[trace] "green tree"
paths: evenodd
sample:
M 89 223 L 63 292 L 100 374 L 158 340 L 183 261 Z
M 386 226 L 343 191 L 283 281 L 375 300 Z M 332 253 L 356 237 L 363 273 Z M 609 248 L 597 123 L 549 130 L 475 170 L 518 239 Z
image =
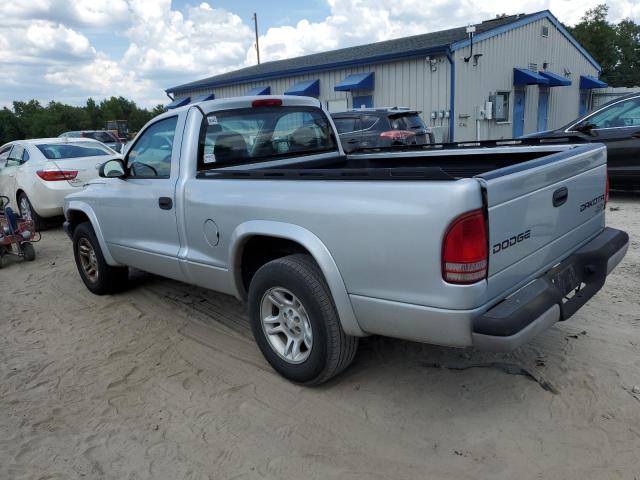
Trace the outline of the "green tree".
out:
M 89 98 L 84 106 L 72 106 L 53 101 L 44 106 L 36 100 L 13 102 L 13 109 L 3 108 L 0 112 L 0 145 L 16 139 L 29 138 L 55 137 L 66 131 L 93 129 L 103 129 L 107 120 L 124 120 L 128 122 L 130 132 L 136 132 L 151 119 L 164 111 L 163 105 L 157 105 L 150 110 L 138 107 L 136 103 L 123 97 L 114 96 L 97 103 L 93 98 Z
M 24 138 L 19 127 L 19 122 L 14 112 L 5 107 L 0 112 L 0 146 L 12 140 Z
M 630 19 L 623 20 L 617 24 L 612 23 L 607 20 L 609 7 L 604 3 L 586 11 L 579 23 L 569 29 L 573 35 L 591 54 L 602 67 L 601 78 L 612 86 L 638 86 L 640 82 L 640 26 Z

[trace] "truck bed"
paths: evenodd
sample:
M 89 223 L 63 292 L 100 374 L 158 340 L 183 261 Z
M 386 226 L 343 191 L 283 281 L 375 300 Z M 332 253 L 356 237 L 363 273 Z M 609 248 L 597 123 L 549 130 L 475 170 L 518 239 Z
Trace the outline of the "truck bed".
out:
M 508 141 L 492 141 L 430 145 L 422 147 L 372 149 L 347 155 L 308 159 L 299 157 L 294 159 L 214 169 L 200 172 L 200 178 L 231 178 L 321 180 L 454 180 L 479 176 L 492 172 L 508 173 L 505 169 L 519 165 L 528 168 L 556 160 L 556 154 L 580 147 L 574 144 L 546 144 L 538 142 L 510 140 Z

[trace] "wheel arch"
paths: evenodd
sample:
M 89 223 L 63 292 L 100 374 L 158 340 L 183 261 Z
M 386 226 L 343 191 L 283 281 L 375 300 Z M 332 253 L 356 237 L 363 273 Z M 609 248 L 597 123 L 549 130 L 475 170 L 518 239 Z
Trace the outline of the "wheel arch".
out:
M 285 254 L 296 253 L 307 253 L 314 259 L 324 276 L 329 288 L 337 310 L 343 330 L 350 335 L 362 336 L 366 335 L 358 325 L 344 281 L 334 260 L 328 249 L 317 236 L 305 228 L 288 223 L 258 220 L 244 223 L 237 227 L 231 236 L 229 256 L 230 270 L 238 297 L 244 300 L 247 296 L 246 267 L 243 275 L 243 260 L 247 259 L 248 248 L 254 248 L 259 243 L 263 246 L 262 240 L 267 240 L 276 244 L 281 240 L 295 249 L 290 251 L 285 249 Z M 284 256 L 279 254 L 273 255 L 271 251 L 267 249 L 267 254 L 261 256 L 267 261 Z M 254 274 L 257 268 L 252 268 Z
M 73 232 L 78 225 L 88 220 L 94 231 L 100 246 L 102 253 L 107 264 L 113 266 L 117 266 L 121 265 L 113 259 L 103 235 L 95 214 L 90 206 L 84 202 L 76 201 L 70 201 L 65 206 L 64 211 L 65 219 L 69 226 L 68 230 L 70 235 L 73 235 Z

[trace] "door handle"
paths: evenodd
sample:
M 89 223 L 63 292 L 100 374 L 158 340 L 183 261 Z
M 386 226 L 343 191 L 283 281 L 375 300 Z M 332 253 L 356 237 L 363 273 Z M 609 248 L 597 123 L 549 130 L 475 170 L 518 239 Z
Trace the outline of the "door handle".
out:
M 164 210 L 168 210 L 172 209 L 173 203 L 171 198 L 169 197 L 160 197 L 158 201 L 159 207 Z
M 553 195 L 553 205 L 554 207 L 558 207 L 562 205 L 567 202 L 568 196 L 568 191 L 567 187 L 562 187 L 554 192 Z
M 346 143 L 353 144 L 359 142 L 359 140 L 357 139 L 351 139 Z
M 633 138 L 640 138 L 640 132 L 637 132 L 633 134 L 630 136 Z

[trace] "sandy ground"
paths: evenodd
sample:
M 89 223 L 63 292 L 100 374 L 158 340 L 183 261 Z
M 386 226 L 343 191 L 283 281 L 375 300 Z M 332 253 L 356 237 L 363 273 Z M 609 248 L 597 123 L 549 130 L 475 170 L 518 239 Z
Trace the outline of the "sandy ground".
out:
M 37 248 L 38 260 L 32 264 L 13 263 L 0 273 L 0 479 L 328 479 L 631 479 L 640 478 L 640 395 L 632 388 L 640 385 L 640 196 L 619 196 L 610 203 L 609 224 L 626 229 L 633 236 L 630 252 L 598 295 L 567 323 L 559 324 L 511 355 L 493 355 L 374 337 L 363 340 L 354 364 L 343 376 L 320 388 L 308 389 L 292 385 L 272 372 L 252 341 L 243 306 L 233 298 L 148 275 L 136 275 L 132 290 L 113 297 L 93 297 L 83 286 L 73 263 L 70 243 L 61 230 L 47 231 Z

